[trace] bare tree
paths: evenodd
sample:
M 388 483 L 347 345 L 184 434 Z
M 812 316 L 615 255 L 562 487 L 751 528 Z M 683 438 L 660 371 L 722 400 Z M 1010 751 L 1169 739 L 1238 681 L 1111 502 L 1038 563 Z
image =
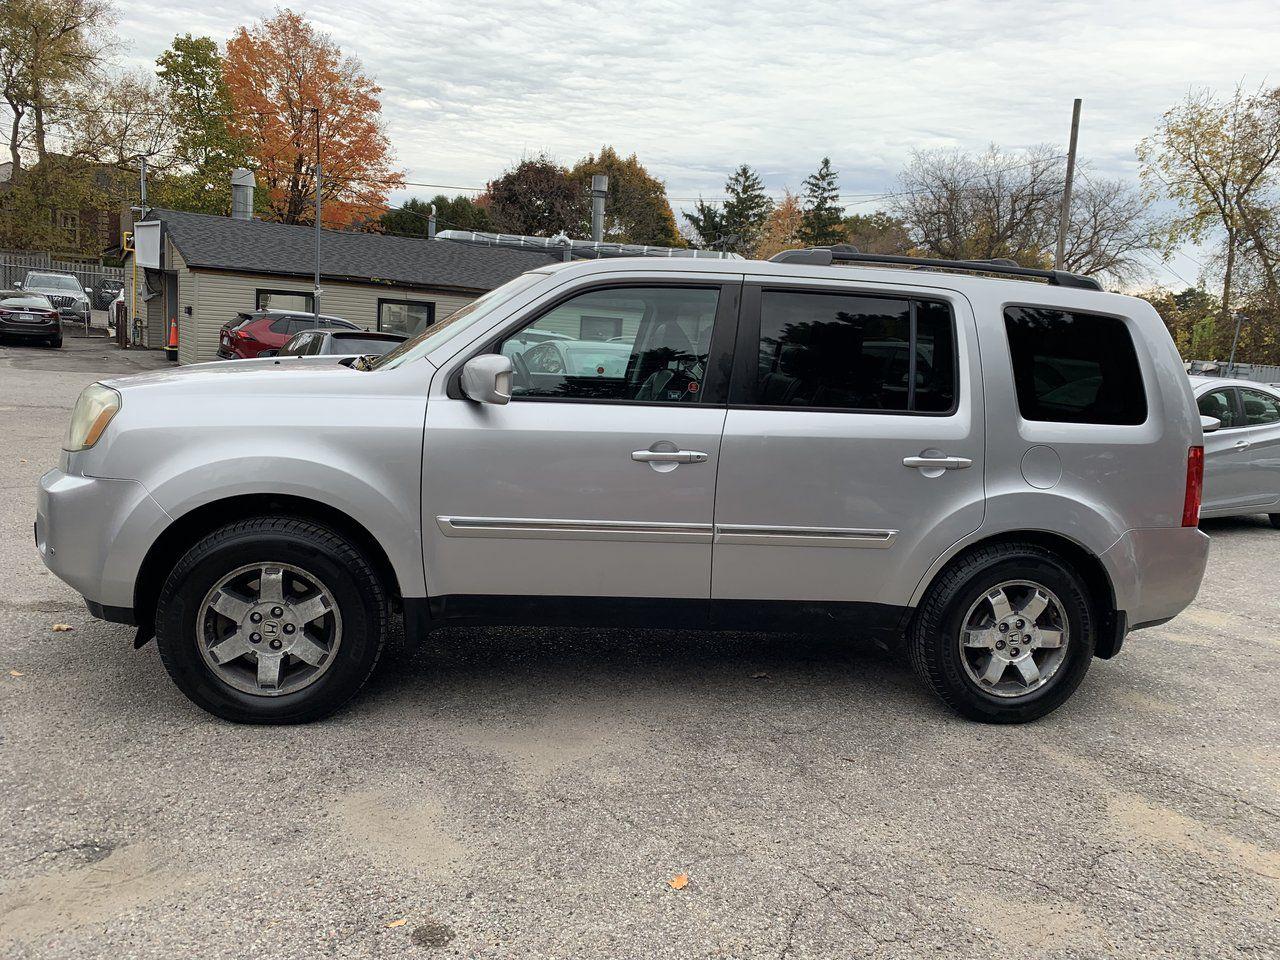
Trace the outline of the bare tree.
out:
M 1038 145 L 1021 154 L 1007 154 L 993 145 L 979 156 L 955 150 L 916 152 L 900 177 L 901 189 L 892 200 L 893 211 L 906 224 L 915 248 L 946 259 L 1011 259 L 1024 266 L 1051 267 L 1066 171 L 1065 155 L 1052 145 Z M 1137 255 L 1151 246 L 1152 221 L 1138 193 L 1121 181 L 1088 179 L 1086 163 L 1077 166 L 1065 266 L 1072 271 L 1125 282 L 1143 273 Z

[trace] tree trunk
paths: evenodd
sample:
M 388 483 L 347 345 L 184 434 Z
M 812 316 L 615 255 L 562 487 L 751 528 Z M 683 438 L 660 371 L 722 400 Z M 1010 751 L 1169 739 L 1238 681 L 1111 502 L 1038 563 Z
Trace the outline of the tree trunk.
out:
M 1275 265 L 1257 225 L 1252 216 L 1242 209 L 1240 213 L 1243 226 L 1262 268 L 1263 279 L 1272 308 L 1280 308 L 1280 288 L 1277 284 Z
M 21 123 L 24 112 L 10 103 L 10 108 L 13 115 L 9 139 L 9 149 L 12 165 L 12 179 L 16 180 L 21 170 L 21 154 L 19 148 L 21 133 Z
M 32 109 L 34 119 L 36 151 L 37 155 L 37 162 L 43 163 L 47 156 L 46 143 L 46 136 L 43 113 L 43 108 L 37 104 Z
M 1220 314 L 1224 324 L 1228 323 L 1231 316 L 1230 299 L 1236 249 L 1235 248 L 1236 240 L 1235 231 L 1228 229 L 1227 234 L 1227 246 Z

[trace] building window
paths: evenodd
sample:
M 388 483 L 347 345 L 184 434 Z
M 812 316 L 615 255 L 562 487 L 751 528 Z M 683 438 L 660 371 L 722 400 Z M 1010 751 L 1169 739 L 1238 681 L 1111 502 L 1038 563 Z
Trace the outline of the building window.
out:
M 57 218 L 58 227 L 66 236 L 69 242 L 73 244 L 78 244 L 79 240 L 79 217 L 77 213 L 65 211 L 58 211 Z
M 256 310 L 287 310 L 305 313 L 314 313 L 314 294 L 295 291 L 264 289 L 257 289 L 256 294 Z
M 435 321 L 435 304 L 431 302 L 419 301 L 379 299 L 377 330 L 413 336 L 423 331 Z

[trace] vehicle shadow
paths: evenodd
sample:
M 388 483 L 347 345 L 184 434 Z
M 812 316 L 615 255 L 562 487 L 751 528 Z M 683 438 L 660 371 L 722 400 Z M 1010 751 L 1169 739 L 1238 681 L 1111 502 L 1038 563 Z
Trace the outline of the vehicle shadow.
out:
M 1275 531 L 1266 514 L 1220 518 L 1208 518 L 1201 520 L 1199 526 L 1202 532 L 1211 537 L 1229 537 L 1237 535 L 1267 531 L 1273 531 L 1280 536 L 1280 531 Z

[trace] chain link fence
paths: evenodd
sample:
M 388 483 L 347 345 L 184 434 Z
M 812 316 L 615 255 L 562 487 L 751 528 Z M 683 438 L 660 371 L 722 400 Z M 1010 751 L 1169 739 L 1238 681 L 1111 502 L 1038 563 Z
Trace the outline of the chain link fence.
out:
M 124 268 L 105 266 L 99 263 L 54 259 L 49 253 L 17 252 L 0 251 L 0 288 L 11 289 L 16 282 L 21 282 L 29 270 L 47 270 L 76 275 L 83 287 L 96 289 L 99 281 L 107 279 L 123 282 L 125 278 Z

